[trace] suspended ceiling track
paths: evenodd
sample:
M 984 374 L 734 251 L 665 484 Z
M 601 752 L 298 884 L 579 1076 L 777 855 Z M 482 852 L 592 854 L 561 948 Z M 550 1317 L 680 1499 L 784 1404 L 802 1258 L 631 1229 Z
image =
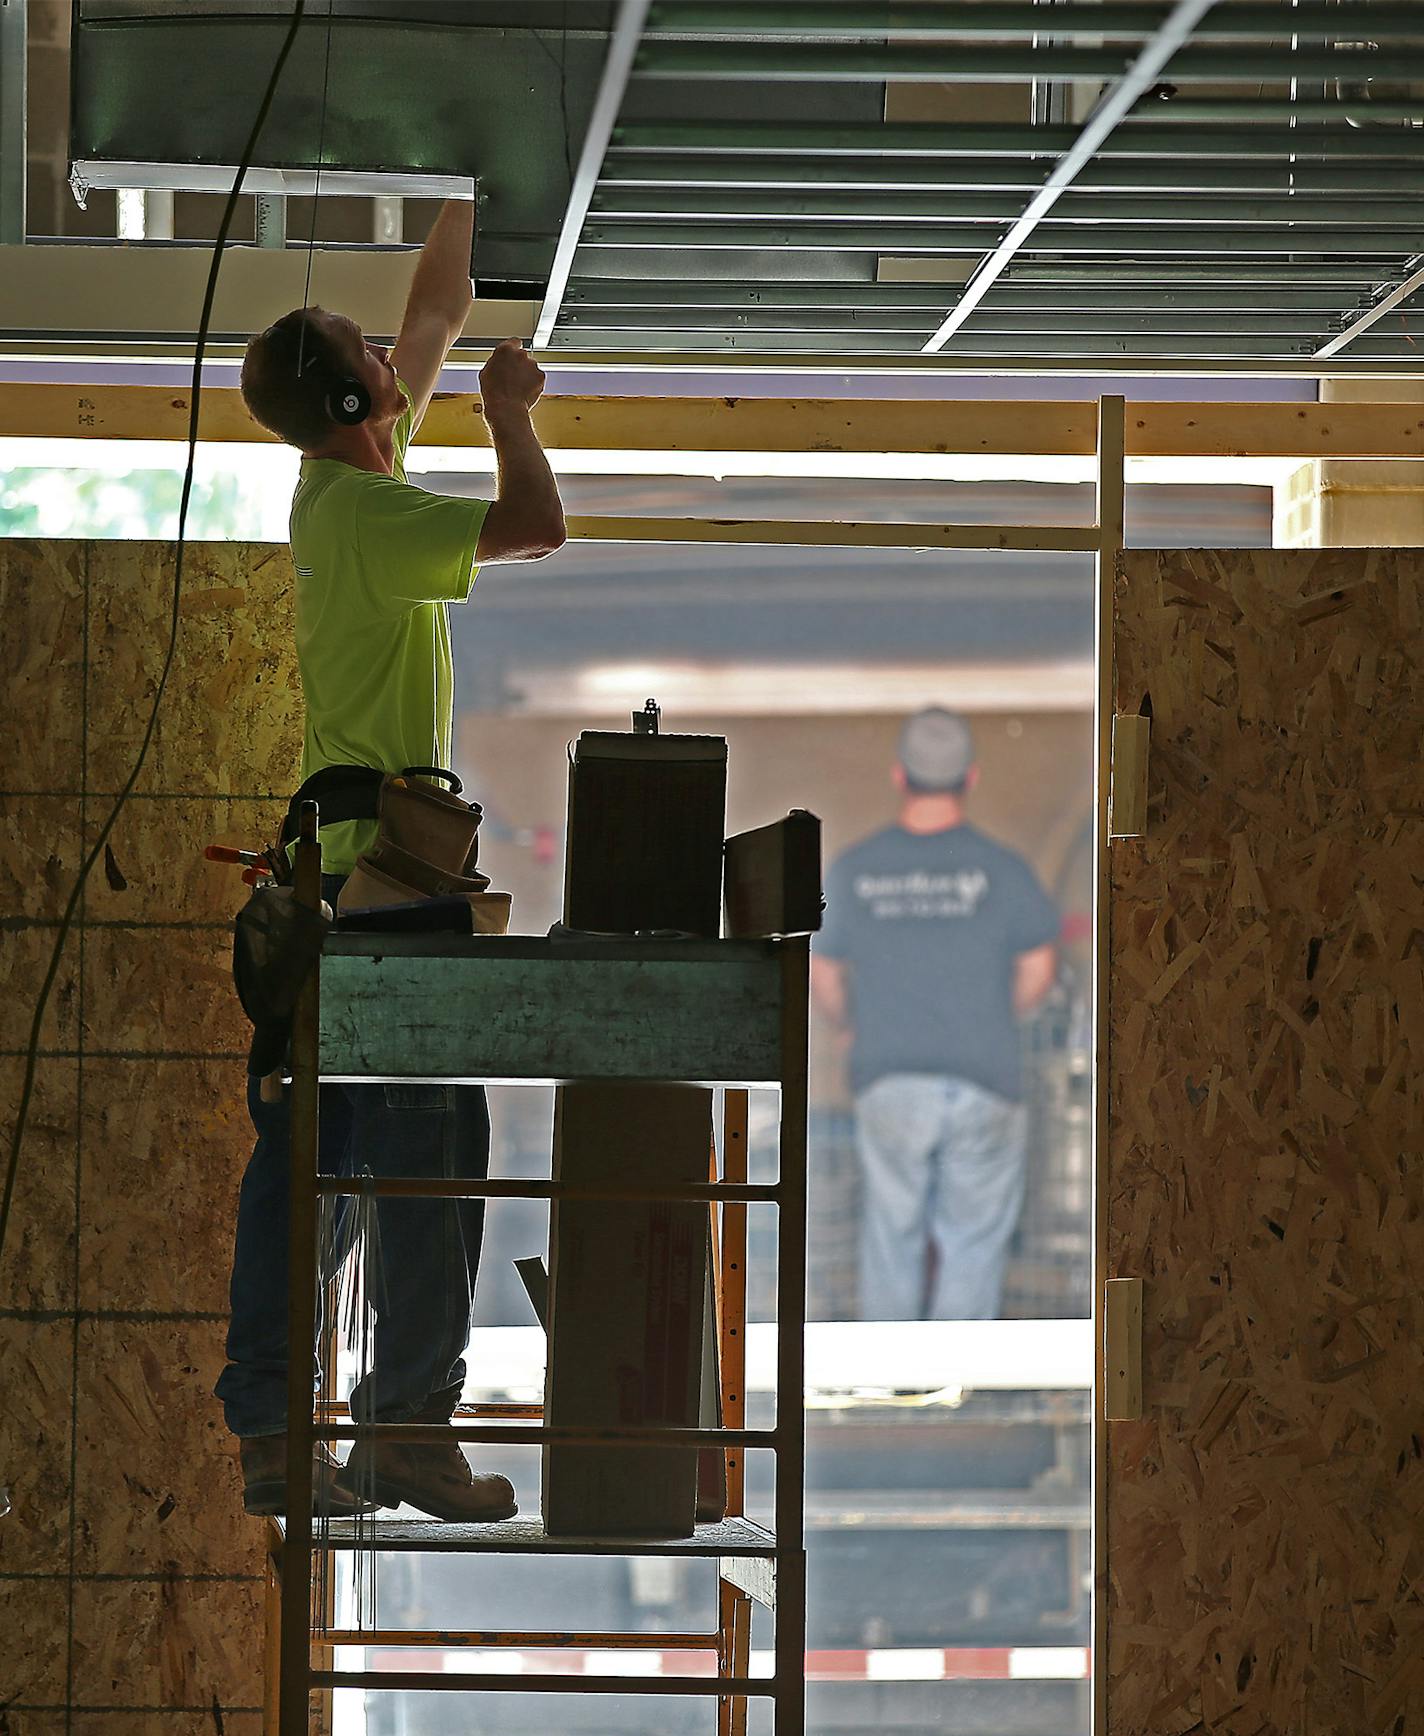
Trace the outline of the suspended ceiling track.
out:
M 584 225 L 648 11 L 649 0 L 620 0 L 599 87 L 571 188 L 533 341 L 540 348 L 546 346 L 556 323 Z
M 1178 0 L 1178 4 L 909 0 L 894 6 L 823 0 L 747 5 L 715 0 L 653 0 L 578 230 L 578 245 L 547 338 L 558 350 L 863 355 L 1040 353 L 1044 359 L 1285 360 L 1327 354 L 1415 363 L 1412 323 L 1422 311 L 1407 278 L 1424 246 L 1424 4 Z M 807 119 L 795 93 L 866 87 L 938 86 L 946 120 Z M 1098 104 L 1084 126 L 987 119 L 993 91 L 1060 89 L 1099 88 Z

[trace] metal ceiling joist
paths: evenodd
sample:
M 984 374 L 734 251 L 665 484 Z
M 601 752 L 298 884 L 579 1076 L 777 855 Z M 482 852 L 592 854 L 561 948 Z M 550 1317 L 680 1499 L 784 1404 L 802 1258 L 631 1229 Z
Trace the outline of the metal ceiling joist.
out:
M 1405 123 L 1416 128 L 1424 123 L 1424 97 L 1377 99 L 1362 96 L 1354 102 L 1330 97 L 1291 97 L 1284 94 L 1278 97 L 1222 98 L 1177 97 L 1162 105 L 1160 117 L 1185 131 L 1188 126 L 1210 121 L 1235 125 L 1245 121 L 1277 122 L 1286 125 L 1315 122 L 1370 127 L 1384 122 Z M 1415 83 L 1424 82 L 1424 65 L 1417 56 L 1397 71 L 1402 80 Z M 1362 84 L 1369 74 L 1358 70 L 1348 76 Z M 1396 67 L 1391 62 L 1390 74 L 1393 79 Z M 1337 78 L 1345 71 L 1337 68 Z M 1378 62 L 1374 76 L 1379 76 Z
M 1236 286 L 1261 284 L 1304 288 L 1347 287 L 1361 284 L 1360 267 L 1335 260 L 1264 262 L 1228 260 L 1212 263 L 1193 262 L 1149 263 L 1120 259 L 1105 262 L 1066 258 L 1055 260 L 1020 259 L 1004 281 L 1017 285 L 1056 283 L 1081 286 L 1085 280 L 1113 285 L 1164 284 Z M 1392 284 L 1394 274 L 1386 269 L 1377 281 Z
M 22 4 L 0 4 L 0 246 L 23 243 L 26 231 L 27 14 Z
M 1392 360 L 1397 362 L 1412 355 L 1417 355 L 1418 347 L 1409 336 L 1389 337 L 1377 337 L 1367 333 L 1351 340 L 1350 349 L 1355 359 Z
M 848 348 L 863 356 L 904 353 L 908 334 L 856 328 L 855 332 L 819 332 L 805 328 L 784 332 L 739 331 L 726 325 L 715 329 L 661 329 L 651 334 L 623 325 L 559 327 L 551 349 L 559 354 L 575 340 L 580 348 L 606 349 L 616 342 L 637 339 L 651 364 L 664 352 L 675 355 L 696 349 L 714 354 L 725 352 L 844 355 Z M 1193 337 L 1181 334 L 1113 337 L 1076 332 L 1052 333 L 1036 327 L 1030 332 L 963 332 L 952 340 L 960 352 L 985 358 L 1020 355 L 1025 351 L 1088 363 L 1158 357 L 1169 346 L 1174 355 L 1199 360 L 1257 359 L 1262 355 L 1263 340 L 1257 336 Z M 1305 359 L 1313 353 L 1315 336 L 1292 341 L 1282 339 L 1268 345 L 1272 355 Z M 1373 354 L 1408 355 L 1405 345 L 1369 352 Z
M 1421 227 L 1352 230 L 1335 226 L 1221 227 L 1202 224 L 1159 228 L 1072 224 L 1055 221 L 1040 228 L 1036 218 L 1026 226 L 1022 217 L 994 255 L 1008 265 L 1032 233 L 1034 252 L 1145 255 L 1297 255 L 1393 256 L 1417 250 Z M 923 255 L 980 255 L 986 251 L 986 235 L 974 226 L 946 227 L 866 223 L 678 223 L 661 218 L 644 222 L 591 221 L 582 236 L 583 247 L 664 250 L 817 250 L 887 254 L 908 258 Z
M 755 40 L 691 41 L 645 38 L 637 54 L 633 72 L 640 79 L 844 82 L 993 83 L 1038 79 L 1104 81 L 1122 78 L 1137 56 L 1129 47 L 1079 47 L 905 43 L 793 43 L 763 40 L 758 28 Z M 1174 83 L 1257 84 L 1291 78 L 1363 80 L 1379 70 L 1379 60 L 1369 49 L 1293 46 L 1286 30 L 1284 48 L 1184 47 L 1183 36 L 1157 68 Z M 1411 67 L 1392 56 L 1389 76 L 1409 79 Z M 1170 25 L 1170 15 L 1143 43 L 1157 43 Z
M 790 155 L 1028 158 L 1055 159 L 1072 147 L 1079 129 L 1069 126 L 988 123 L 888 122 L 883 124 L 756 121 L 639 120 L 620 121 L 611 137 L 610 152 L 685 152 Z M 1289 125 L 1303 118 L 1299 107 L 1276 127 L 1243 129 L 1186 127 L 1159 119 L 1134 119 L 1102 142 L 1097 158 L 1209 157 L 1236 161 L 1246 158 L 1317 160 L 1368 158 L 1396 159 L 1418 166 L 1420 141 L 1405 128 L 1372 130 L 1347 124 L 1343 104 L 1332 104 L 1332 125 Z
M 1314 352 L 1318 358 L 1329 358 L 1353 343 L 1387 314 L 1400 307 L 1424 286 L 1424 266 L 1410 272 L 1406 279 L 1374 306 L 1354 320 L 1336 337 Z
M 960 193 L 813 191 L 774 193 L 734 189 L 604 187 L 595 193 L 591 210 L 599 219 L 622 221 L 669 217 L 715 222 L 759 217 L 874 222 L 921 220 L 927 223 L 978 222 L 1006 225 L 1016 217 L 1022 202 L 1006 192 Z M 1357 228 L 1412 225 L 1419 221 L 1420 201 L 1406 198 L 1325 197 L 1303 194 L 1232 196 L 1213 192 L 1195 196 L 1182 192 L 1108 194 L 1080 191 L 1076 186 L 1066 191 L 1054 208 L 1053 222 L 1238 223 L 1256 225 L 1312 223 Z
M 566 290 L 565 307 L 615 307 L 626 309 L 704 308 L 731 311 L 783 308 L 798 311 L 939 311 L 944 303 L 945 285 L 925 282 L 767 283 L 688 283 L 666 280 L 573 279 Z M 1150 311 L 1155 308 L 1248 310 L 1265 306 L 1306 310 L 1327 315 L 1340 311 L 1340 289 L 1249 286 L 1184 290 L 1171 283 L 1126 286 L 1094 284 L 1064 286 L 1048 293 L 1002 280 L 984 306 L 1033 309 L 1048 307 L 1094 309 L 1117 307 Z
M 534 337 L 536 347 L 547 344 L 556 322 L 588 209 L 600 172 L 609 139 L 618 115 L 648 9 L 649 0 L 620 0 L 595 101 L 574 173 Z
M 1116 85 L 1105 92 L 1073 144 L 1054 167 L 1043 187 L 1035 194 L 1013 226 L 988 257 L 925 347 L 927 352 L 937 351 L 952 337 L 1011 264 L 1094 153 L 1190 37 L 1194 28 L 1210 9 L 1214 0 L 1180 0 Z
M 599 184 L 610 190 L 671 184 L 691 188 L 740 188 L 794 192 L 838 188 L 850 191 L 921 192 L 969 192 L 993 187 L 1030 193 L 1043 183 L 1050 167 L 1025 159 L 869 157 L 774 157 L 752 154 L 718 157 L 694 153 L 658 155 L 614 152 L 605 160 Z M 1241 161 L 1175 157 L 1161 160 L 1119 159 L 1088 164 L 1075 183 L 1075 191 L 1193 193 L 1219 190 L 1227 193 L 1357 197 L 1362 182 L 1358 169 L 1251 157 Z M 1370 186 L 1379 193 L 1424 192 L 1424 164 L 1382 161 L 1369 168 Z
M 968 328 L 976 335 L 990 332 L 1095 334 L 1205 333 L 1279 335 L 1314 341 L 1338 316 L 1338 308 L 1285 312 L 1278 309 L 1252 310 L 1241 308 L 1194 310 L 1168 307 L 1134 310 L 1112 307 L 1089 310 L 1033 304 L 1025 307 L 981 306 Z M 669 329 L 686 333 L 696 331 L 814 332 L 832 334 L 844 342 L 850 334 L 875 331 L 916 333 L 926 338 L 935 325 L 933 312 L 921 309 L 742 308 L 734 311 L 677 306 L 611 310 L 605 306 L 578 310 L 566 304 L 564 319 L 569 325 L 603 326 L 615 318 L 620 329 L 643 332 Z
M 974 0 L 970 3 L 897 5 L 843 3 L 832 8 L 812 3 L 758 2 L 754 27 L 758 36 L 882 38 L 889 34 L 927 40 L 1043 34 L 1046 26 L 1043 11 L 1029 0 Z M 1424 23 L 1415 4 L 1355 2 L 1350 10 L 1326 0 L 1303 0 L 1289 9 L 1289 30 L 1302 35 L 1332 36 L 1358 18 L 1360 35 L 1377 42 L 1424 38 Z M 1062 0 L 1052 10 L 1051 31 L 1054 38 L 1135 38 L 1153 35 L 1169 17 L 1170 4 L 1101 4 Z M 746 28 L 745 0 L 656 0 L 647 23 L 647 35 L 738 33 Z M 1199 37 L 1225 39 L 1278 38 L 1284 33 L 1281 4 L 1244 4 L 1219 7 L 1196 32 Z

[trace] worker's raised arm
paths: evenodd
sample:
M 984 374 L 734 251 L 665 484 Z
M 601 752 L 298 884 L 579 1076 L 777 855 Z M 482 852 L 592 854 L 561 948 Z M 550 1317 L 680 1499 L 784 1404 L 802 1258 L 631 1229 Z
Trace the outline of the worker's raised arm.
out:
M 1016 955 L 1012 989 L 1013 1006 L 1016 1014 L 1024 1016 L 1033 1011 L 1046 996 L 1055 979 L 1057 967 L 1057 958 L 1055 945 L 1051 942 Z
M 461 334 L 473 303 L 469 277 L 475 205 L 471 201 L 447 200 L 439 213 L 419 256 L 400 331 L 390 362 L 413 397 L 415 426 L 419 426 L 449 350 Z
M 845 961 L 813 952 L 810 962 L 810 995 L 813 1006 L 832 1027 L 841 1028 L 848 1024 L 849 1012 Z
M 532 425 L 531 412 L 542 391 L 545 376 L 517 339 L 509 338 L 496 347 L 480 372 L 481 403 L 498 463 L 498 493 L 481 526 L 476 553 L 477 563 L 525 561 L 539 558 L 561 547 L 567 534 L 557 485 Z

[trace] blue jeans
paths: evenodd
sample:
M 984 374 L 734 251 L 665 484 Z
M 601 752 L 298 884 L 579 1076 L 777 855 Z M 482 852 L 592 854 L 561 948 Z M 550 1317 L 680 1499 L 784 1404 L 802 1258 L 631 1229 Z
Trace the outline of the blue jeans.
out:
M 860 1258 L 860 1314 L 863 1319 L 994 1319 L 999 1315 L 1007 1249 L 1023 1204 L 1027 1140 L 1027 1109 L 967 1080 L 904 1074 L 880 1078 L 856 1098 L 856 1135 L 863 1180 Z M 933 1284 L 925 1294 L 930 1242 L 938 1254 Z
M 484 1218 L 484 1200 L 385 1199 L 376 1204 L 381 1266 L 370 1291 L 376 1317 L 373 1364 L 350 1395 L 354 1415 L 371 1421 L 442 1420 L 450 1415 L 462 1389 Z M 286 1430 L 289 1127 L 288 1092 L 280 1103 L 262 1103 L 258 1079 L 248 1078 L 248 1106 L 257 1139 L 241 1185 L 230 1290 L 231 1315 L 226 1347 L 228 1362 L 215 1388 L 231 1432 L 243 1438 L 281 1433 Z M 483 1179 L 488 1175 L 490 1130 L 483 1087 L 404 1083 L 320 1087 L 318 1168 L 322 1174 Z M 322 1290 L 345 1257 L 350 1200 L 343 1197 L 319 1254 Z M 341 880 L 327 876 L 323 893 L 332 903 Z

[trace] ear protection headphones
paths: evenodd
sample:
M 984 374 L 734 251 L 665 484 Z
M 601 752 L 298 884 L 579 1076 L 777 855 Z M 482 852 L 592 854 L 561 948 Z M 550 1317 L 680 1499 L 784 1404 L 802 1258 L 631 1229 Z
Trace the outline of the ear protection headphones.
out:
M 372 403 L 369 391 L 360 380 L 342 370 L 331 370 L 328 347 L 320 336 L 308 328 L 304 331 L 302 340 L 307 352 L 299 367 L 299 374 L 304 376 L 314 372 L 317 382 L 323 386 L 322 405 L 329 419 L 342 426 L 355 426 L 365 421 L 371 413 Z
M 350 376 L 343 375 L 334 377 L 325 394 L 324 405 L 330 418 L 342 426 L 353 426 L 362 423 L 370 414 L 372 406 L 370 394 L 360 381 Z

